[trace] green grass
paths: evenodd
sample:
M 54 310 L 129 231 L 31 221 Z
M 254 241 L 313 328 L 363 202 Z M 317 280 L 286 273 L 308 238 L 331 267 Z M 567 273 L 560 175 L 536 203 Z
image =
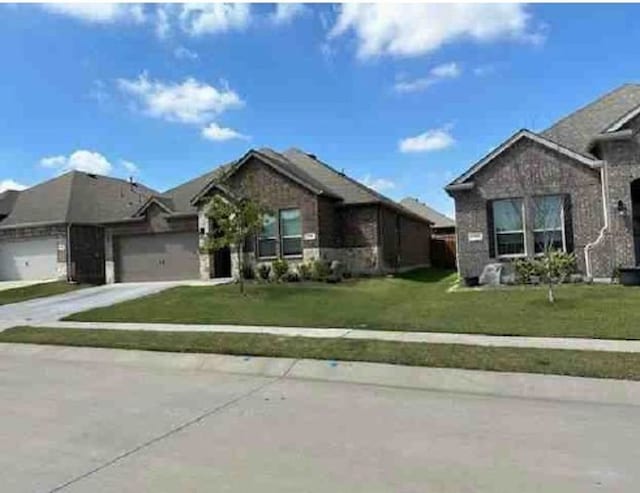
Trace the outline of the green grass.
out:
M 62 329 L 19 327 L 0 332 L 0 342 L 84 346 L 158 351 L 211 353 L 329 360 L 362 361 L 418 366 L 552 374 L 590 377 L 640 380 L 640 354 L 584 351 L 511 348 L 502 348 L 445 344 L 407 343 L 366 340 L 353 340 L 337 338 L 325 339 L 254 334 L 186 332 L 125 331 L 94 329 Z
M 84 286 L 61 281 L 59 282 L 48 282 L 0 291 L 0 305 L 2 305 L 24 301 L 32 299 L 61 294 L 79 289 Z
M 525 287 L 491 290 L 464 290 L 460 292 L 446 292 L 455 280 L 455 274 L 434 270 L 421 270 L 399 277 L 355 280 L 336 285 L 311 283 L 266 285 L 254 284 L 247 285 L 247 296 L 241 296 L 236 285 L 212 287 L 181 287 L 143 298 L 70 316 L 69 320 L 86 321 L 187 323 L 192 324 L 233 324 L 359 328 L 393 330 L 477 333 L 502 335 L 585 337 L 627 339 L 640 339 L 640 289 L 613 285 L 564 285 L 557 289 L 557 302 L 552 305 L 547 302 L 545 288 Z

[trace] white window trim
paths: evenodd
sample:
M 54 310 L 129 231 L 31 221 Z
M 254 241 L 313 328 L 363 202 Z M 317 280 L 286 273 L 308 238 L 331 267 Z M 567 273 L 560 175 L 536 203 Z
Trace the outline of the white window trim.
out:
M 527 240 L 526 233 L 526 225 L 525 204 L 524 197 L 508 197 L 510 198 L 496 199 L 493 202 L 504 200 L 521 200 L 521 206 L 522 230 L 511 230 L 498 232 L 495 223 L 495 217 L 494 219 L 493 231 L 495 248 L 496 258 L 501 259 L 506 259 L 523 258 L 528 256 Z M 523 242 L 524 252 L 516 254 L 499 254 L 498 251 L 499 248 L 498 243 L 498 235 L 501 234 L 516 234 L 514 233 L 522 234 L 523 238 Z M 494 204 L 492 203 L 491 207 L 493 208 Z M 495 215 L 495 211 L 491 212 Z
M 543 233 L 550 232 L 561 231 L 562 243 L 562 251 L 566 253 L 567 251 L 566 243 L 565 222 L 564 199 L 562 195 L 555 194 L 551 195 L 544 195 L 534 196 L 531 198 L 534 202 L 536 198 L 551 197 L 559 197 L 561 202 L 560 215 L 560 228 L 546 229 L 532 229 L 532 233 L 534 233 L 534 252 L 535 256 L 540 256 L 544 255 L 544 252 L 539 252 L 535 253 L 535 233 Z

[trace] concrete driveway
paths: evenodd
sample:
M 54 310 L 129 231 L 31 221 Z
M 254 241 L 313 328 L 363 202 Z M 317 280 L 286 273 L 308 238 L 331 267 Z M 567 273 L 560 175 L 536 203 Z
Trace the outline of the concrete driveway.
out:
M 398 492 L 478 493 L 489 492 L 636 492 L 640 483 L 640 449 L 637 445 L 637 431 L 640 427 L 640 406 L 514 398 L 367 385 L 179 369 L 166 366 L 133 366 L 109 362 L 48 359 L 18 352 L 3 352 L 0 364 L 0 466 L 3 493 L 27 492 L 120 492 L 124 493 L 241 492 L 285 493 Z M 59 348 L 63 356 L 75 349 Z M 122 361 L 129 361 L 128 352 L 122 351 Z M 190 355 L 179 355 L 178 362 Z
M 0 306 L 0 330 L 17 325 L 55 321 L 70 314 L 98 307 L 106 306 L 156 293 L 174 287 L 184 285 L 214 285 L 229 282 L 229 279 L 216 279 L 205 283 L 198 281 L 179 281 L 112 284 L 82 289 L 67 293 L 43 298 L 39 298 L 23 302 Z

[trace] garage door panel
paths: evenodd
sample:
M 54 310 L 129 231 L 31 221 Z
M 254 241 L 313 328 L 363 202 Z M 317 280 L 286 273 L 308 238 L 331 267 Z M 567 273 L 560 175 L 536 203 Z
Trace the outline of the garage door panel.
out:
M 0 280 L 41 280 L 53 279 L 57 277 L 57 238 L 40 238 L 36 239 L 0 242 Z
M 116 266 L 119 282 L 195 279 L 199 277 L 198 243 L 197 233 L 192 233 L 169 233 L 127 236 L 119 237 L 116 242 Z

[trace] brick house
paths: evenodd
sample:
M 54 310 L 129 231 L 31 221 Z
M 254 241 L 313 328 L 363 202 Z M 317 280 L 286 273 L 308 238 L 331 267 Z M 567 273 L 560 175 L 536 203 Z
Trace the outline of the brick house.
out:
M 128 181 L 76 171 L 72 171 L 22 191 L 9 190 L 0 194 L 0 280 L 44 280 L 59 279 L 101 284 L 105 279 L 104 238 L 104 225 L 114 220 L 130 216 L 155 192 L 142 185 Z
M 628 84 L 618 88 L 562 119 L 544 131 L 537 133 L 525 129 L 518 131 L 445 188 L 455 201 L 458 257 L 458 268 L 462 277 L 470 281 L 479 276 L 488 263 L 507 263 L 516 258 L 536 255 L 542 251 L 543 239 L 550 240 L 552 246 L 575 253 L 579 270 L 589 279 L 610 279 L 616 268 L 640 265 L 640 92 L 640 85 Z
M 395 272 L 429 264 L 430 222 L 322 162 L 315 156 L 293 148 L 282 153 L 267 149 L 251 150 L 239 159 L 163 193 L 152 195 L 132 216 L 106 225 L 105 234 L 106 282 L 161 279 L 226 277 L 237 274 L 238 259 L 227 248 L 208 254 L 199 248 L 213 229 L 205 213 L 206 203 L 213 194 L 242 193 L 260 201 L 272 212 L 259 235 L 245 243 L 246 262 L 256 265 L 285 257 L 292 265 L 314 259 L 339 260 L 354 274 Z

